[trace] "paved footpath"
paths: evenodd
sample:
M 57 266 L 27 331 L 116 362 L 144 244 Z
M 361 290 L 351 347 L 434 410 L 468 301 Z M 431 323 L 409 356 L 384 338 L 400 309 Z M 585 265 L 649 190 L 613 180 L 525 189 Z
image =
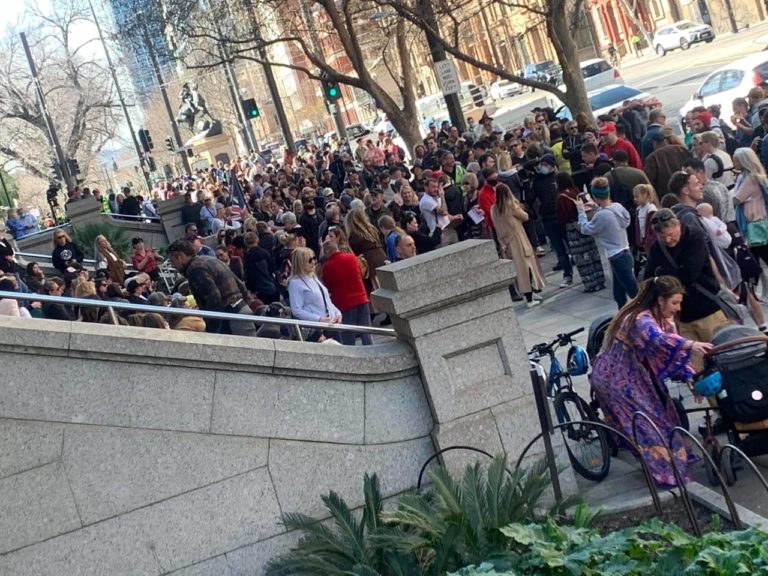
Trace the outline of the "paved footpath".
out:
M 609 280 L 607 289 L 596 293 L 585 294 L 575 269 L 575 283 L 567 289 L 557 288 L 562 278 L 562 272 L 551 272 L 555 261 L 554 255 L 550 253 L 540 260 L 548 285 L 542 293 L 544 300 L 539 306 L 528 309 L 523 301 L 515 305 L 527 350 L 537 343 L 551 341 L 559 333 L 568 332 L 583 326 L 585 331 L 576 337 L 576 343 L 586 347 L 588 329 L 592 321 L 599 316 L 615 313 L 618 309 L 612 298 Z M 620 454 L 619 458 L 612 459 L 611 470 L 606 480 L 596 484 L 577 477 L 582 493 L 588 502 L 610 508 L 619 507 L 629 501 L 646 496 L 648 492 L 638 466 L 629 455 Z M 742 471 L 738 476 L 738 481 L 730 490 L 735 500 L 744 506 L 768 517 L 768 495 L 755 475 L 749 471 Z M 697 406 L 687 388 L 681 385 L 672 389 L 672 395 L 682 395 L 686 407 L 692 408 Z M 574 388 L 583 398 L 589 398 L 589 385 L 585 376 L 574 380 Z M 768 479 L 768 455 L 754 459 L 763 475 Z M 694 478 L 703 485 L 708 486 L 703 467 L 699 463 L 694 471 Z M 691 430 L 695 435 L 701 416 L 697 414 L 691 416 Z M 562 349 L 558 357 L 564 364 L 567 351 Z M 724 444 L 728 442 L 724 434 L 719 440 Z M 609 268 L 604 261 L 604 269 L 609 274 Z

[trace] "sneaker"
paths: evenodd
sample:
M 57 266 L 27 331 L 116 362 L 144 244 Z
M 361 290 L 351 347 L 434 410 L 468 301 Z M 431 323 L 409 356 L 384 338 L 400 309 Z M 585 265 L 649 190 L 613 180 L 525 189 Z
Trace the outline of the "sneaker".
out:
M 558 287 L 562 288 L 566 288 L 569 287 L 573 284 L 573 280 L 572 277 L 565 277 Z
M 718 435 L 726 432 L 729 430 L 729 426 L 723 421 L 721 417 L 717 417 L 714 421 L 711 426 L 713 435 Z M 706 423 L 703 423 L 698 426 L 698 432 L 703 438 L 706 437 L 707 431 Z
M 538 246 L 536 249 L 536 255 L 538 256 L 542 256 L 546 255 L 546 251 L 542 246 Z
M 532 293 L 532 300 L 540 302 L 543 301 L 543 297 L 536 293 Z
M 530 309 L 535 307 L 541 304 L 541 301 L 539 300 L 532 300 L 531 302 L 527 302 L 526 304 L 526 308 Z

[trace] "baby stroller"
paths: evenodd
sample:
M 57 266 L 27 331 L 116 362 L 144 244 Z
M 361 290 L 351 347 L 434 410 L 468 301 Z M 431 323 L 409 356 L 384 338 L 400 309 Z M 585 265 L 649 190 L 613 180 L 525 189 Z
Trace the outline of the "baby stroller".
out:
M 714 347 L 707 357 L 705 371 L 694 387 L 698 389 L 699 382 L 714 374 L 715 386 L 705 392 L 716 397 L 716 403 L 726 429 L 729 442 L 751 457 L 768 453 L 768 338 L 755 329 L 737 325 L 728 325 L 717 331 L 712 342 Z M 730 450 L 723 452 L 712 432 L 709 408 L 703 408 L 706 413 L 707 433 L 704 438 L 704 445 L 715 462 L 719 466 L 728 485 L 732 485 L 736 480 L 736 472 L 742 467 L 737 454 Z M 711 470 L 707 469 L 708 480 L 714 485 L 718 483 L 717 478 Z

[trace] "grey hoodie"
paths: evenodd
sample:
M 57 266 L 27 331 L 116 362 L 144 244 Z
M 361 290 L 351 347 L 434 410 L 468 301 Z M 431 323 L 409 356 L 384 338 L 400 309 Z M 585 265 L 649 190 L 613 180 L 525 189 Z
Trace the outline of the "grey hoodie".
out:
M 609 259 L 623 251 L 629 248 L 628 239 L 626 230 L 630 222 L 630 214 L 620 203 L 613 203 L 607 207 L 597 209 L 589 221 L 583 208 L 578 210 L 578 222 L 582 234 L 594 237 L 597 244 L 605 250 Z

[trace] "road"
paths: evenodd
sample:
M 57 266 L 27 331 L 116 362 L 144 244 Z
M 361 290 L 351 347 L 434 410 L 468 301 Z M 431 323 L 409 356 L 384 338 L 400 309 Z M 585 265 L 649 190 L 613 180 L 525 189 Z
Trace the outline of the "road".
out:
M 668 123 L 680 128 L 677 122 L 679 110 L 688 100 L 707 75 L 716 69 L 743 56 L 762 50 L 768 43 L 760 38 L 768 38 L 768 23 L 762 23 L 754 27 L 736 34 L 721 35 L 709 44 L 696 44 L 686 51 L 676 50 L 661 57 L 647 49 L 643 58 L 627 58 L 619 69 L 625 83 L 649 93 L 660 100 L 667 115 Z M 521 123 L 523 118 L 534 107 L 547 105 L 544 92 L 537 91 L 496 102 L 497 107 L 511 109 L 504 116 L 504 123 Z M 724 115 L 731 112 L 723 110 Z

